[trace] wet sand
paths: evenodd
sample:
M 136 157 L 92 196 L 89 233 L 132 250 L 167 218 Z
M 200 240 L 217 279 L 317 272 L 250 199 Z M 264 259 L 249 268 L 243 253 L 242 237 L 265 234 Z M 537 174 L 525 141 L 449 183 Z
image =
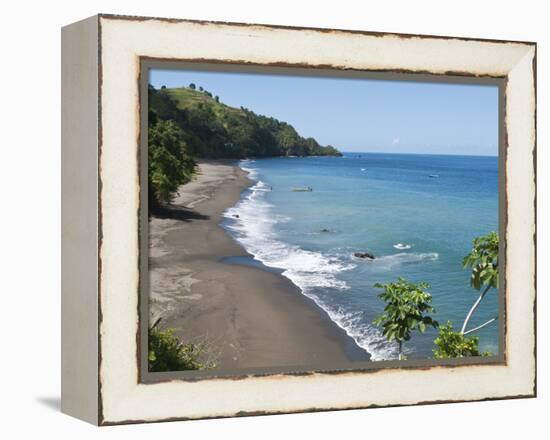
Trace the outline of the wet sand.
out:
M 218 371 L 246 368 L 305 366 L 329 367 L 350 365 L 349 350 L 355 344 L 314 302 L 302 295 L 297 286 L 284 276 L 257 267 L 221 262 L 223 258 L 250 255 L 219 226 L 224 211 L 237 203 L 243 190 L 252 184 L 244 171 L 229 161 L 201 161 L 199 165 L 199 173 L 193 181 L 180 187 L 171 207 L 150 217 L 150 323 L 161 317 L 161 328 L 174 328 L 177 336 L 183 341 L 204 343 L 207 347 L 206 358 L 216 361 Z

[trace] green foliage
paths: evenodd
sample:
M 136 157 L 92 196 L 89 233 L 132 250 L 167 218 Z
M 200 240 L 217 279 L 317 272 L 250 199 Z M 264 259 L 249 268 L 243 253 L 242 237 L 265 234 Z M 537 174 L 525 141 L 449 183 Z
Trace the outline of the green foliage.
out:
M 159 119 L 174 121 L 181 130 L 190 155 L 194 157 L 219 158 L 268 157 L 278 156 L 341 155 L 333 146 L 320 146 L 314 138 L 302 138 L 291 125 L 273 118 L 259 115 L 243 107 L 239 109 L 228 106 L 220 102 L 218 97 L 201 87 L 195 90 L 191 85 L 187 88 L 180 88 L 157 90 L 152 86 L 149 87 L 149 102 L 150 114 Z
M 451 321 L 446 324 L 439 327 L 439 334 L 434 341 L 437 348 L 433 349 L 435 359 L 471 357 L 480 356 L 490 356 L 491 352 L 485 352 L 481 353 L 478 348 L 479 338 L 474 336 L 470 337 L 466 336 L 460 332 L 454 331 Z
M 148 357 L 149 371 L 153 372 L 174 371 L 195 370 L 215 368 L 215 364 L 209 363 L 204 363 L 199 360 L 203 352 L 204 346 L 190 343 L 186 344 L 180 342 L 173 334 L 173 329 L 162 331 L 154 326 L 149 328 L 148 335 Z
M 411 331 L 418 330 L 423 334 L 428 326 L 437 327 L 438 323 L 427 314 L 434 313 L 435 309 L 430 305 L 432 298 L 430 294 L 424 290 L 430 287 L 427 283 L 423 283 L 416 284 L 409 282 L 403 278 L 398 278 L 396 282 L 385 284 L 376 283 L 374 287 L 383 289 L 383 291 L 377 296 L 386 303 L 383 313 L 372 322 L 376 325 L 381 327 L 384 335 L 389 342 L 396 340 L 399 345 L 399 352 L 401 353 L 403 341 L 408 341 L 411 337 Z
M 475 238 L 473 241 L 472 251 L 463 259 L 463 264 L 464 268 L 471 267 L 472 271 L 470 282 L 471 286 L 479 291 L 483 285 L 498 288 L 499 280 L 498 262 L 499 248 L 499 238 L 497 232 L 490 232 L 489 234 Z
M 322 147 L 322 154 L 320 155 L 335 156 L 341 156 L 342 154 L 336 148 L 331 145 L 326 145 L 328 146 Z
M 178 186 L 187 182 L 191 179 L 195 165 L 194 161 L 188 153 L 188 148 L 183 138 L 183 134 L 174 121 L 166 120 L 155 120 L 149 127 L 148 171 L 149 187 L 149 199 L 152 208 L 170 203 L 173 192 L 177 190 Z
M 196 89 L 196 85 L 194 83 L 190 83 L 189 86 L 190 89 L 194 90 Z

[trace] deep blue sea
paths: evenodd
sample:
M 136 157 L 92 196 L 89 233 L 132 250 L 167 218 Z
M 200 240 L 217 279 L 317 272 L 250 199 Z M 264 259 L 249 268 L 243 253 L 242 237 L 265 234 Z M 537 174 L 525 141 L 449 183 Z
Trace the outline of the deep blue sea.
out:
M 238 204 L 227 211 L 222 226 L 257 260 L 269 267 L 278 268 L 302 290 L 303 294 L 311 298 L 375 360 L 396 358 L 397 346 L 387 342 L 372 322 L 384 307 L 373 285 L 392 281 L 401 276 L 413 282 L 428 281 L 437 313 L 433 316 L 441 323 L 451 320 L 458 330 L 478 293 L 469 286 L 469 271 L 462 268 L 462 259 L 470 251 L 473 237 L 498 230 L 498 157 L 348 153 L 341 157 L 275 158 L 241 161 L 240 166 L 249 172 L 256 184 L 244 192 Z M 403 347 L 410 359 L 431 357 L 435 332 L 431 330 L 422 335 L 416 334 Z M 497 292 L 493 290 L 485 298 L 471 322 L 474 327 L 497 315 Z M 480 338 L 480 348 L 498 354 L 497 324 L 493 323 L 476 333 Z M 374 261 L 364 261 L 353 257 L 353 252 L 369 251 L 377 257 Z M 293 187 L 312 187 L 312 192 L 292 192 Z

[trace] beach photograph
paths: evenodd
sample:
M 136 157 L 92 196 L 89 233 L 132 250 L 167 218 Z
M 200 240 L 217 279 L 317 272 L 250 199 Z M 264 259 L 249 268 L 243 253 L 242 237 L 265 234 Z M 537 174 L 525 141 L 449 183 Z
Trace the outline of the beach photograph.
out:
M 332 370 L 383 361 L 486 359 L 502 354 L 499 255 L 499 87 L 489 83 L 420 81 L 376 78 L 187 68 L 151 69 L 148 74 L 147 138 L 148 272 L 148 368 L 149 372 L 208 371 L 214 373 L 249 369 Z

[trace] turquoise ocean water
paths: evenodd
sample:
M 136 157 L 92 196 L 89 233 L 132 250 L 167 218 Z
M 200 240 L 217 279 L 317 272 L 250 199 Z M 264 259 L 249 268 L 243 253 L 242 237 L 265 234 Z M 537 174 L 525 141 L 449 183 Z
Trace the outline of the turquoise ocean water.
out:
M 389 282 L 401 276 L 411 281 L 428 281 L 437 313 L 433 316 L 441 323 L 451 320 L 458 329 L 478 293 L 469 286 L 469 271 L 462 269 L 462 258 L 469 252 L 473 237 L 498 229 L 498 157 L 348 153 L 341 157 L 277 158 L 241 161 L 240 165 L 256 183 L 244 192 L 238 204 L 226 211 L 222 226 L 258 261 L 269 267 L 278 268 L 302 290 L 303 294 L 311 298 L 375 360 L 396 358 L 397 347 L 384 339 L 372 321 L 384 308 L 373 285 L 378 282 Z M 403 347 L 410 358 L 431 357 L 435 330 L 416 336 Z M 497 292 L 493 290 L 485 299 L 471 322 L 472 327 L 496 316 L 498 308 Z M 477 333 L 481 348 L 498 354 L 497 324 L 493 323 Z M 352 253 L 367 251 L 377 256 L 374 261 L 357 260 Z M 293 192 L 292 187 L 312 187 L 312 192 Z

